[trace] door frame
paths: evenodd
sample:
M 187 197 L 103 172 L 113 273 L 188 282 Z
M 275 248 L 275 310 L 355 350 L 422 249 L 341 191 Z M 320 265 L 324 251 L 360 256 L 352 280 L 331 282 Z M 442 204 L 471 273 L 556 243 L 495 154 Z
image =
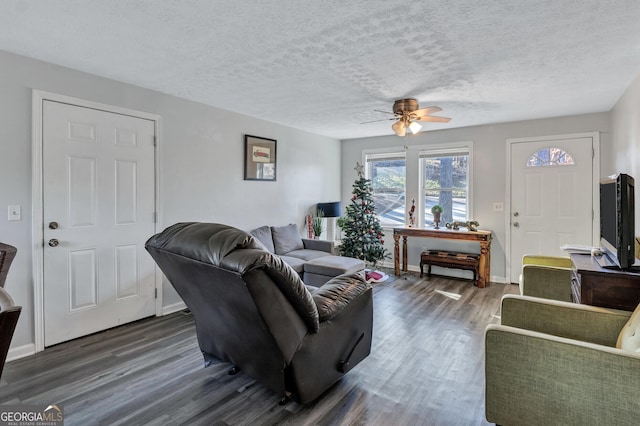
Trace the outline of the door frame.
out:
M 511 210 L 511 182 L 512 166 L 511 162 L 512 146 L 517 143 L 535 142 L 568 139 L 587 138 L 591 138 L 592 142 L 592 194 L 599 194 L 600 170 L 600 132 L 596 131 L 588 132 L 534 137 L 510 138 L 506 138 L 506 168 L 505 191 L 505 248 L 505 280 L 508 284 L 511 280 L 511 219 L 512 215 Z M 597 245 L 599 238 L 599 226 L 600 208 L 598 198 L 594 195 L 592 205 L 592 245 Z
M 155 216 L 154 233 L 161 222 L 160 211 L 160 164 L 161 142 L 161 117 L 158 115 L 115 106 L 39 90 L 33 89 L 32 94 L 32 248 L 33 270 L 35 352 L 44 351 L 44 246 L 43 165 L 43 101 L 52 101 L 149 120 L 154 122 L 154 130 L 156 139 L 154 153 L 154 174 Z M 155 264 L 155 287 L 156 291 L 155 308 L 155 316 L 162 316 L 163 296 L 162 274 Z

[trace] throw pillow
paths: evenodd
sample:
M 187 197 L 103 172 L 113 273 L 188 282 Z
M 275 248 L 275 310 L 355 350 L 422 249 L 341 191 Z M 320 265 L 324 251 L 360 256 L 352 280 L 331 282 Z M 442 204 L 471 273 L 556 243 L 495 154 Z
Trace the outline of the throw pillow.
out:
M 267 225 L 251 230 L 250 233 L 253 236 L 258 240 L 264 245 L 265 249 L 274 254 L 275 250 L 274 245 L 272 237 L 271 228 Z
M 638 305 L 628 321 L 622 329 L 619 335 L 616 347 L 620 349 L 627 350 L 633 352 L 640 352 L 640 305 Z
M 294 224 L 290 224 L 282 227 L 272 227 L 271 229 L 275 253 L 279 255 L 283 255 L 292 251 L 305 248 L 303 242 L 296 225 Z

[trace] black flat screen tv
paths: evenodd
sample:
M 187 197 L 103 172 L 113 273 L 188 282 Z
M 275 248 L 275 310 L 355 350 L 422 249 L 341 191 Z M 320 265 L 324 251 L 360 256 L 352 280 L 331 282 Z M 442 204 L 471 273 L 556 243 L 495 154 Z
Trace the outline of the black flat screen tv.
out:
M 604 254 L 610 262 L 606 267 L 615 267 L 625 270 L 631 268 L 635 262 L 634 243 L 635 234 L 634 179 L 626 174 L 619 174 L 600 181 L 600 243 Z

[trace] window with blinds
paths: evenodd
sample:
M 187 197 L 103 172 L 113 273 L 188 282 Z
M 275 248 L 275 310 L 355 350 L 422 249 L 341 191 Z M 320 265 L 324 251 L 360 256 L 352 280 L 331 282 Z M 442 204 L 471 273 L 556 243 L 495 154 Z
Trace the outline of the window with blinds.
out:
M 443 209 L 440 219 L 441 223 L 468 220 L 469 202 L 468 190 L 469 186 L 469 149 L 465 149 L 424 151 L 420 151 L 420 168 L 422 175 L 422 184 L 424 199 L 424 227 L 433 225 L 433 217 L 431 210 L 434 205 L 440 205 Z
M 382 226 L 404 226 L 405 222 L 405 207 L 406 203 L 405 199 L 406 183 L 406 157 L 405 152 L 389 152 L 385 153 L 373 153 L 365 154 L 365 176 L 372 181 L 373 194 L 372 195 L 376 208 L 376 212 Z

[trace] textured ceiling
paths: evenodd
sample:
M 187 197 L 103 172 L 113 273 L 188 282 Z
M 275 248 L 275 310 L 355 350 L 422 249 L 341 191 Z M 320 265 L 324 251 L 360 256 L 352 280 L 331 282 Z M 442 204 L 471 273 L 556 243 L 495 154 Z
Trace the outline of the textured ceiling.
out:
M 444 109 L 438 114 L 452 118 L 451 123 L 424 123 L 423 129 L 430 130 L 604 111 L 609 111 L 640 71 L 640 0 L 504 0 L 448 1 L 337 0 L 320 1 L 298 0 L 129 0 L 2 0 L 0 19 L 0 49 L 316 133 L 342 139 L 392 134 L 390 121 L 360 124 L 388 117 L 374 109 L 390 111 L 394 100 L 409 97 L 417 98 L 422 106 L 438 105 Z

